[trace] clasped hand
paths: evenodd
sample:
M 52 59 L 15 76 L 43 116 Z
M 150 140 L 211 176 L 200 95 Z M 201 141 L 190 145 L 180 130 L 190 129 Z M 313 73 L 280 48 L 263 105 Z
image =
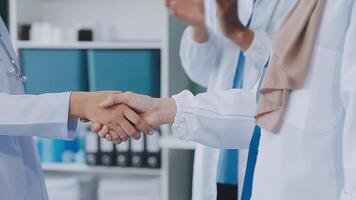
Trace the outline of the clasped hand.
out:
M 152 134 L 154 128 L 162 124 L 168 124 L 174 121 L 176 110 L 176 106 L 174 100 L 170 98 L 153 98 L 148 96 L 136 94 L 129 92 L 123 93 L 106 91 L 104 92 L 95 92 L 91 93 L 77 92 L 72 93 L 71 97 L 70 112 L 71 117 L 79 118 L 83 121 L 91 121 L 92 125 L 91 129 L 101 137 L 118 144 L 126 141 L 130 138 L 137 140 L 141 138 L 141 133 Z

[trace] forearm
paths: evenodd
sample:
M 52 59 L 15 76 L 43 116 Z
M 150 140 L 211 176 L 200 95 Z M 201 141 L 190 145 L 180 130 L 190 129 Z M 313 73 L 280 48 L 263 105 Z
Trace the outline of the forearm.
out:
M 89 100 L 89 93 L 85 92 L 72 92 L 70 98 L 69 114 L 69 118 L 86 118 L 87 116 L 86 110 L 85 106 L 86 107 Z
M 4 93 L 0 94 L 0 104 L 0 108 L 2 115 L 0 115 L 0 135 L 19 136 L 34 136 L 61 139 L 70 139 L 74 137 L 74 132 L 76 128 L 77 120 L 72 120 L 68 119 L 69 113 L 70 91 L 65 93 L 57 93 L 38 95 L 13 95 Z
M 246 52 L 250 47 L 254 39 L 254 32 L 251 30 L 247 28 L 242 31 L 239 31 L 235 32 L 229 36 L 229 39 L 233 42 L 238 46 L 239 46 L 242 51 Z

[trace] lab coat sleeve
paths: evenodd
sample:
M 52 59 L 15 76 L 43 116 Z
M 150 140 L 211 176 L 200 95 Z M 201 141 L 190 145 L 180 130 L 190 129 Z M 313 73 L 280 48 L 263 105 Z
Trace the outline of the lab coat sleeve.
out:
M 177 106 L 177 112 L 175 120 L 172 127 L 174 136 L 184 140 L 197 142 L 212 147 L 226 149 L 247 149 L 249 146 L 255 124 L 254 116 L 256 111 L 256 95 L 253 90 L 235 89 L 203 93 L 195 96 L 188 91 L 184 91 L 173 97 Z
M 345 183 L 342 191 L 340 200 L 352 200 L 356 199 L 356 132 L 356 83 L 355 79 L 356 75 L 356 58 L 355 54 L 356 50 L 356 5 L 355 3 L 353 14 L 352 21 L 346 37 L 343 59 L 343 63 L 341 75 L 341 96 L 344 104 L 345 116 L 343 132 L 343 157 L 344 179 Z
M 77 120 L 70 120 L 68 116 L 70 96 L 71 92 L 65 93 L 58 93 L 38 95 L 12 95 L 4 93 L 0 93 L 0 135 L 15 136 L 35 136 L 54 139 L 73 139 L 75 136 L 75 132 L 77 125 Z
M 218 45 L 216 45 L 214 37 L 212 33 L 209 34 L 209 40 L 204 43 L 197 43 L 192 37 L 192 28 L 188 27 L 183 34 L 181 41 L 180 50 L 180 56 L 183 67 L 188 76 L 191 80 L 204 87 L 208 87 L 210 77 L 213 70 L 217 65 L 220 53 Z

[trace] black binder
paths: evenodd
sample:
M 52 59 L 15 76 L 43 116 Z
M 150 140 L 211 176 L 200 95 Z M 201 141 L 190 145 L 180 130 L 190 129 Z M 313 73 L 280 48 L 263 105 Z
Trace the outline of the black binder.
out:
M 114 163 L 114 145 L 113 143 L 108 141 L 105 139 L 100 139 L 100 146 L 99 144 L 100 152 L 100 164 L 103 166 L 112 166 Z
M 138 140 L 132 140 L 131 138 L 131 166 L 136 167 L 144 167 L 144 163 L 145 143 L 145 137 L 142 137 Z
M 126 167 L 130 166 L 130 141 L 126 141 L 128 142 L 123 142 L 120 144 L 115 145 L 116 149 L 115 147 L 116 153 L 115 152 L 116 161 L 116 165 L 122 167 Z
M 97 165 L 99 164 L 98 160 L 99 162 L 98 156 L 100 155 L 98 154 L 99 148 L 99 139 L 98 135 L 89 131 L 87 132 L 85 136 L 85 149 L 86 163 L 89 165 Z
M 146 158 L 145 165 L 150 168 L 160 168 L 161 166 L 161 154 L 160 141 L 161 135 L 159 129 L 155 130 L 153 135 L 147 135 L 146 138 Z

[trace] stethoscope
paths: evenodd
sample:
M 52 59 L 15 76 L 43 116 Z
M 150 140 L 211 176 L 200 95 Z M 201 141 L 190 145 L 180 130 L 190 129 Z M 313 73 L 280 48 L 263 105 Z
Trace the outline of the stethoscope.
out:
M 0 43 L 11 62 L 11 66 L 12 65 L 8 70 L 8 73 L 11 75 L 15 76 L 19 81 L 25 82 L 27 81 L 27 77 L 21 73 L 18 66 L 15 61 L 15 59 L 13 59 L 8 49 L 1 38 L 1 34 L 0 37 Z

